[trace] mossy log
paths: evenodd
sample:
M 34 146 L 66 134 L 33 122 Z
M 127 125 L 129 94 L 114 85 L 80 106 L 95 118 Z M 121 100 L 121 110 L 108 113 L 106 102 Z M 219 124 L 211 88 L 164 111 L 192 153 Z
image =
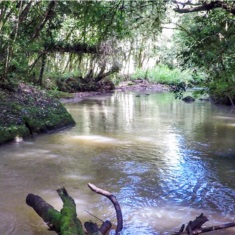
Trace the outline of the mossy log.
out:
M 50 229 L 56 232 L 60 235 L 83 235 L 87 234 L 92 235 L 104 235 L 110 230 L 112 225 L 110 221 L 106 220 L 99 229 L 98 225 L 90 221 L 83 224 L 87 232 L 84 231 L 81 221 L 77 218 L 76 207 L 74 200 L 68 193 L 65 188 L 62 188 L 57 190 L 58 193 L 63 202 L 63 207 L 60 212 L 56 210 L 49 204 L 43 199 L 39 196 L 33 194 L 29 194 L 26 199 L 27 205 L 31 206 L 35 211 L 44 221 L 48 225 Z M 115 196 L 108 192 L 104 190 L 100 189 L 94 185 L 89 183 L 88 185 L 91 190 L 106 197 L 110 199 L 114 206 L 116 211 L 117 217 L 117 221 L 116 234 L 122 230 L 123 224 L 122 214 L 121 209 Z
M 77 219 L 76 207 L 75 203 L 73 199 L 67 192 L 65 188 L 62 188 L 57 190 L 58 193 L 63 202 L 63 207 L 61 211 L 59 212 L 46 202 L 39 196 L 33 194 L 29 194 L 26 199 L 26 201 L 27 205 L 31 206 L 36 212 L 44 221 L 49 227 L 52 230 L 56 231 L 58 234 L 63 235 L 85 235 L 82 224 L 78 218 Z

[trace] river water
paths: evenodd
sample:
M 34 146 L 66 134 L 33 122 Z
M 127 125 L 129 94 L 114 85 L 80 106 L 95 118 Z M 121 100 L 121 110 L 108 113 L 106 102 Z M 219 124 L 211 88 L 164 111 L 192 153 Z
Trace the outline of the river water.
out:
M 39 195 L 60 211 L 62 204 L 56 192 L 57 188 L 64 186 L 76 201 L 78 216 L 82 221 L 90 220 L 99 222 L 92 214 L 103 220 L 110 219 L 115 225 L 116 221 L 114 208 L 107 199 L 90 191 L 87 186 L 88 181 L 113 193 L 117 197 L 122 209 L 124 220 L 124 228 L 122 234 L 138 235 L 169 234 L 179 229 L 182 224 L 192 220 L 202 212 L 209 218 L 208 226 L 235 221 L 235 111 L 223 106 L 216 106 L 208 102 L 199 101 L 189 104 L 174 99 L 173 95 L 168 93 L 152 93 L 148 95 L 144 93 L 137 97 L 135 93 L 126 93 L 118 92 L 111 95 L 90 98 L 77 103 L 66 104 L 66 108 L 72 115 L 77 123 L 75 127 L 47 135 L 43 135 L 22 142 L 5 145 L 0 148 L 1 157 L 0 172 L 0 234 L 7 235 L 52 235 L 56 233 L 49 231 L 40 217 L 29 207 L 25 203 L 25 199 L 28 193 L 33 193 Z M 234 228 L 212 233 L 215 234 L 235 234 Z

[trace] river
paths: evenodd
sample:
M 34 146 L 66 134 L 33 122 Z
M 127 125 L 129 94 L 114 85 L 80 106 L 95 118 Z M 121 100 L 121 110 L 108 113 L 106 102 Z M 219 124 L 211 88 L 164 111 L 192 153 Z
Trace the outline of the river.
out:
M 84 100 L 78 103 L 67 103 L 66 108 L 72 115 L 77 123 L 75 127 L 44 135 L 18 143 L 14 143 L 1 146 L 0 183 L 1 198 L 0 203 L 0 234 L 7 235 L 52 235 L 56 233 L 48 230 L 41 218 L 37 216 L 33 209 L 26 205 L 25 200 L 28 193 L 33 193 L 39 195 L 60 211 L 62 204 L 56 192 L 57 188 L 64 186 L 76 201 L 78 216 L 82 221 L 91 220 L 99 222 L 92 214 L 103 220 L 110 219 L 115 225 L 116 221 L 114 208 L 107 199 L 90 191 L 87 186 L 88 181 L 113 193 L 117 198 L 122 208 L 124 223 L 123 235 L 145 235 L 169 234 L 179 229 L 182 224 L 194 219 L 202 212 L 209 218 L 208 226 L 235 221 L 235 111 L 226 106 L 216 106 L 208 102 L 199 101 L 189 104 L 174 99 L 173 95 L 168 93 L 158 93 L 142 94 L 117 92 L 113 94 Z M 227 229 L 222 232 L 213 232 L 213 234 L 235 234 L 235 229 Z

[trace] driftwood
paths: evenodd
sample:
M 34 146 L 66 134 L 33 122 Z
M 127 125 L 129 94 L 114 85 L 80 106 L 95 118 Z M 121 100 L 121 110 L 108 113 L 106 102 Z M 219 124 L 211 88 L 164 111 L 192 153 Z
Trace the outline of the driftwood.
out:
M 77 218 L 76 207 L 74 200 L 68 193 L 65 188 L 62 188 L 57 190 L 58 193 L 63 202 L 63 207 L 60 212 L 56 210 L 39 196 L 33 194 L 29 194 L 26 199 L 26 203 L 34 209 L 37 214 L 41 217 L 51 230 L 53 230 L 60 235 L 104 235 L 110 230 L 112 225 L 110 221 L 104 221 L 100 228 L 99 228 L 97 224 L 90 221 L 84 223 L 85 231 L 84 230 L 81 221 Z M 203 224 L 208 221 L 208 218 L 202 214 L 194 220 L 189 222 L 186 227 L 184 223 L 178 232 L 171 234 L 174 235 L 192 235 L 204 233 L 227 228 L 235 226 L 235 223 L 229 223 L 216 226 L 206 227 L 201 228 Z M 113 203 L 116 213 L 117 220 L 116 233 L 117 235 L 123 228 L 123 219 L 121 209 L 119 204 L 115 196 L 109 192 L 99 188 L 89 182 L 88 186 L 91 190 L 106 197 Z
M 207 217 L 202 214 L 200 216 L 196 217 L 197 218 L 193 221 L 190 221 L 187 226 L 185 230 L 184 231 L 185 226 L 184 223 L 181 227 L 179 231 L 171 235 L 192 235 L 204 233 L 213 231 L 227 228 L 235 226 L 235 223 L 229 223 L 221 225 L 215 226 L 201 228 L 203 227 L 201 227 L 205 222 L 209 221 Z
M 121 209 L 119 204 L 115 196 L 113 195 L 109 192 L 101 189 L 90 183 L 88 185 L 91 190 L 106 197 L 113 203 L 116 213 L 117 221 L 116 234 L 120 232 L 123 228 L 123 221 Z
M 26 201 L 27 205 L 31 206 L 36 212 L 44 221 L 49 227 L 52 230 L 62 235 L 85 235 L 85 232 L 83 230 L 82 224 L 78 218 L 77 217 L 76 210 L 76 206 L 74 201 L 72 197 L 70 197 L 65 188 L 62 188 L 57 190 L 58 193 L 63 202 L 63 207 L 61 211 L 59 212 L 46 202 L 40 197 L 36 195 L 32 194 L 29 194 L 26 199 Z
M 60 212 L 56 210 L 49 204 L 43 199 L 39 196 L 33 194 L 29 194 L 26 199 L 26 203 L 34 209 L 37 214 L 41 217 L 51 230 L 55 231 L 60 235 L 83 235 L 87 234 L 92 235 L 105 235 L 110 229 L 112 225 L 110 221 L 104 221 L 100 228 L 99 228 L 97 224 L 90 221 L 83 224 L 86 229 L 86 233 L 84 230 L 81 221 L 77 218 L 76 207 L 74 200 L 68 193 L 65 188 L 62 188 L 57 190 L 58 193 L 63 202 L 63 207 Z M 117 201 L 115 196 L 108 192 L 98 188 L 92 184 L 88 184 L 92 191 L 105 196 L 110 199 L 114 206 L 116 211 L 118 224 L 117 223 L 116 234 L 122 230 L 123 224 L 122 214 L 121 209 Z

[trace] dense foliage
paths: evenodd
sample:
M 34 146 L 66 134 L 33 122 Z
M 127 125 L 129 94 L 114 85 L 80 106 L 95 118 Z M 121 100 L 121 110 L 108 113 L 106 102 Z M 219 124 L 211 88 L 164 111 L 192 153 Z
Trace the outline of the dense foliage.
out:
M 181 66 L 193 70 L 194 75 L 192 84 L 204 88 L 199 92 L 209 94 L 212 99 L 217 103 L 228 104 L 234 106 L 235 97 L 234 76 L 235 63 L 234 60 L 234 33 L 235 5 L 233 1 L 206 1 L 202 3 L 201 1 L 195 1 L 194 4 L 190 4 L 191 1 L 179 4 L 179 1 L 174 1 L 178 7 L 174 11 L 181 13 L 191 13 L 189 14 L 182 14 L 177 24 L 178 33 L 175 34 L 175 45 L 178 50 L 178 60 Z M 204 72 L 204 77 L 198 76 L 202 71 Z
M 68 90 L 73 92 L 79 90 L 95 90 L 107 83 L 102 81 L 113 74 L 121 71 L 122 75 L 129 75 L 138 69 L 137 73 L 144 71 L 155 81 L 164 81 L 169 84 L 173 76 L 178 76 L 174 80 L 181 84 L 182 80 L 174 71 L 185 68 L 191 70 L 193 81 L 190 83 L 204 88 L 216 102 L 229 103 L 234 105 L 235 93 L 233 86 L 234 80 L 234 23 L 235 7 L 233 2 L 215 1 L 182 1 L 172 0 L 166 1 L 162 0 L 156 1 L 151 0 L 145 1 L 92 1 L 0 1 L 0 86 L 9 89 L 14 88 L 14 84 L 22 81 L 40 85 L 49 89 Z M 162 33 L 170 24 L 175 36 L 164 38 Z M 165 64 L 162 68 L 161 73 L 168 71 L 164 78 L 155 76 L 161 70 L 157 70 L 159 64 Z M 207 75 L 203 77 L 197 75 L 202 71 Z
M 0 39 L 1 43 L 0 48 L 1 59 L 0 64 L 0 74 L 1 84 L 5 84 L 17 80 L 23 80 L 37 84 L 43 85 L 43 74 L 52 72 L 63 73 L 67 71 L 79 71 L 81 75 L 80 83 L 83 82 L 87 86 L 90 79 L 96 83 L 105 77 L 120 70 L 120 66 L 117 60 L 117 41 L 129 37 L 133 28 L 139 28 L 140 26 L 147 25 L 152 22 L 149 30 L 154 26 L 159 26 L 162 12 L 163 0 L 157 4 L 152 1 L 133 1 L 127 2 L 121 1 L 22 1 L 2 1 L 0 4 L 1 9 L 0 20 Z
M 226 12 L 218 10 L 214 10 L 213 12 L 206 13 L 200 16 L 198 14 L 182 19 L 182 21 L 185 21 L 184 26 L 184 30 L 177 36 L 181 39 L 179 43 L 182 49 L 180 51 L 180 57 L 182 60 L 185 67 L 191 68 L 196 72 L 202 70 L 208 75 L 202 79 L 197 79 L 195 75 L 194 83 L 204 88 L 203 92 L 209 92 L 212 98 L 216 102 L 230 104 L 234 105 L 235 95 L 234 83 L 235 59 L 234 61 L 235 38 L 234 31 L 235 27 L 234 20 L 234 16 Z M 190 20 L 191 24 L 189 25 L 185 24 Z
M 159 65 L 154 67 L 154 68 L 147 70 L 141 69 L 137 69 L 135 73 L 133 74 L 132 74 L 131 78 L 134 79 L 144 78 L 153 83 L 157 83 L 170 85 L 173 86 L 177 85 L 181 82 L 183 82 L 187 84 L 191 82 L 192 77 L 189 70 L 182 71 L 178 68 L 170 69 L 167 65 L 159 64 Z

